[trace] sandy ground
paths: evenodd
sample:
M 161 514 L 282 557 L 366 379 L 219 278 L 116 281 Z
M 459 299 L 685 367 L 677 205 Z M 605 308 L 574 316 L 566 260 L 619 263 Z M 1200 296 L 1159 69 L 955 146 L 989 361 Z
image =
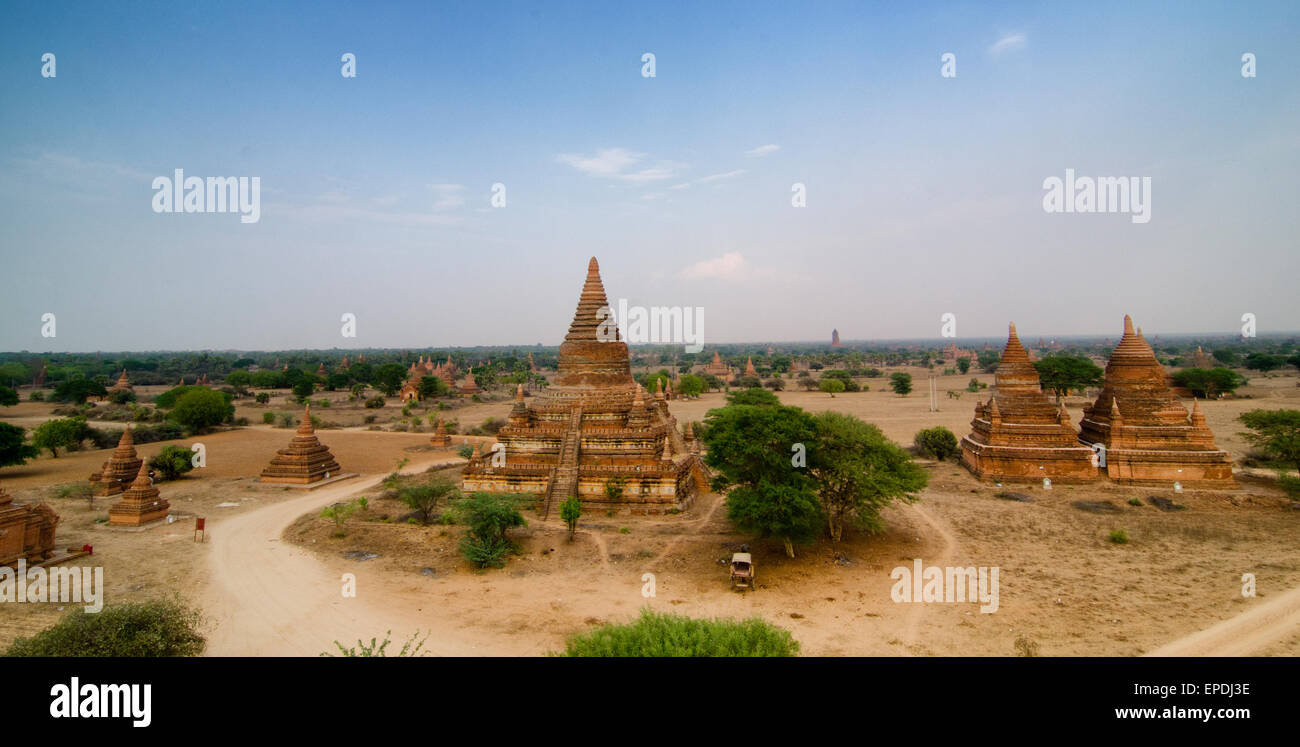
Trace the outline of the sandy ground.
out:
M 536 520 L 518 533 L 522 551 L 502 570 L 475 571 L 454 550 L 461 526 L 416 526 L 353 518 L 343 539 L 332 538 L 332 525 L 316 516 L 325 504 L 364 493 L 374 500 L 373 512 L 387 511 L 376 483 L 404 458 L 411 473 L 455 456 L 427 448 L 428 435 L 347 430 L 319 432 L 344 467 L 363 476 L 308 492 L 256 485 L 251 479 L 292 433 L 260 426 L 204 436 L 210 466 L 162 489 L 181 521 L 136 535 L 95 528 L 110 499 L 97 499 L 95 508 L 51 497 L 55 485 L 82 480 L 107 457 L 107 451 L 78 452 L 1 471 L 0 480 L 21 501 L 47 498 L 63 516 L 59 545 L 95 544 L 96 556 L 73 562 L 105 566 L 110 603 L 179 592 L 202 606 L 210 621 L 210 655 L 314 655 L 392 631 L 394 648 L 419 629 L 428 652 L 443 655 L 536 655 L 562 648 L 565 636 L 607 620 L 629 619 L 643 606 L 695 615 L 741 617 L 757 614 L 792 631 L 808 655 L 1016 655 L 1018 639 L 1037 646 L 1041 655 L 1228 654 L 1295 655 L 1300 652 L 1300 514 L 1267 483 L 1244 479 L 1242 490 L 1228 493 L 1093 486 L 1017 488 L 1034 498 L 1030 504 L 1005 500 L 953 463 L 927 464 L 932 480 L 919 503 L 886 511 L 887 530 L 873 537 L 851 532 L 837 548 L 824 541 L 786 559 L 778 543 L 755 541 L 732 530 L 721 498 L 707 494 L 683 515 L 660 518 L 585 516 L 572 543 L 561 524 Z M 977 395 L 940 399 L 940 412 L 930 413 L 924 391 L 905 397 L 877 391 L 858 394 L 782 393 L 783 401 L 814 411 L 832 409 L 864 417 L 904 444 L 921 428 L 939 424 L 965 434 Z M 983 615 L 974 604 L 896 604 L 890 600 L 891 570 L 915 558 L 929 565 L 996 566 L 1001 570 L 999 610 Z M 1246 449 L 1234 417 L 1253 407 L 1300 407 L 1295 375 L 1253 379 L 1247 398 L 1202 404 L 1220 445 L 1240 458 Z M 0 605 L 0 645 L 52 623 L 59 613 L 53 605 Z M 759 590 L 743 594 L 728 589 L 724 560 L 742 543 L 751 541 L 758 566 Z M 671 404 L 679 420 L 698 420 L 724 400 L 716 394 Z M 458 412 L 464 426 L 509 411 L 508 400 Z M 210 542 L 191 542 L 193 515 L 209 517 Z M 1089 513 L 1070 505 L 1077 500 L 1110 501 L 1116 513 Z M 1145 502 L 1148 495 L 1173 498 L 1187 509 L 1165 513 Z M 1243 573 L 1256 574 L 1258 598 L 1241 597 Z M 357 596 L 342 596 L 343 573 L 356 574 Z M 962 388 L 970 375 L 940 379 L 940 391 Z M 1105 539 L 1112 529 L 1125 529 L 1131 543 L 1116 546 Z M 5 411 L 6 421 L 42 417 L 38 402 L 33 413 Z M 344 557 L 355 549 L 379 554 L 369 561 Z M 643 596 L 646 573 L 654 574 L 654 596 Z M 163 444 L 139 447 L 147 457 Z

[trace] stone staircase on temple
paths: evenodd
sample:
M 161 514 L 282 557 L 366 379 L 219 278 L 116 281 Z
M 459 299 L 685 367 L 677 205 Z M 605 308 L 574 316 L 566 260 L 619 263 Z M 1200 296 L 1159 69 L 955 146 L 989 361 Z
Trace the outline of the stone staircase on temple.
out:
M 575 405 L 571 412 L 569 426 L 563 439 L 556 468 L 553 472 L 546 498 L 541 511 L 543 522 L 548 518 L 551 507 L 575 495 L 578 475 L 578 455 L 581 436 L 582 405 Z

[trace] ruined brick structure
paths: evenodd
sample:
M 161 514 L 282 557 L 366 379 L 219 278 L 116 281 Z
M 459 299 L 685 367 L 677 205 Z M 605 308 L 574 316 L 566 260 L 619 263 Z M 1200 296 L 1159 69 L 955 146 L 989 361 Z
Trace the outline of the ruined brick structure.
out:
M 50 558 L 54 551 L 55 531 L 60 519 L 52 508 L 43 503 L 35 505 L 14 504 L 12 497 L 0 486 L 0 566 L 14 566 L 20 558 L 28 563 L 38 563 Z
M 961 461 L 966 468 L 979 477 L 1001 481 L 1039 481 L 1045 478 L 1064 483 L 1096 480 L 1099 476 L 1092 450 L 1078 442 L 1076 432 L 1064 407 L 1054 402 L 1041 388 L 1039 376 L 1017 334 L 1015 325 L 1011 322 L 1007 342 L 995 374 L 994 390 L 987 403 L 977 403 L 971 433 L 961 440 Z
M 528 404 L 519 388 L 507 423 L 498 433 L 499 449 L 476 450 L 463 473 L 463 490 L 535 494 L 542 517 L 558 512 L 559 503 L 576 494 L 587 510 L 609 510 L 639 514 L 658 514 L 687 507 L 708 481 L 696 445 L 689 444 L 677 428 L 662 391 L 651 397 L 632 378 L 627 345 L 616 335 L 614 340 L 598 340 L 597 329 L 603 319 L 596 312 L 609 308 L 596 259 L 592 258 L 570 329 L 560 349 L 556 382 Z M 604 487 L 613 477 L 625 480 L 622 500 L 608 501 Z
M 1191 413 L 1175 398 L 1166 381 L 1166 374 L 1150 346 L 1126 314 L 1123 337 L 1114 350 L 1106 367 L 1103 387 L 1096 401 L 1085 409 L 1079 440 L 1088 445 L 1100 443 L 1105 447 L 1105 473 L 1112 479 L 1126 484 L 1167 486 L 1176 481 L 1185 486 L 1209 488 L 1236 488 L 1228 453 L 1217 448 L 1198 403 L 1194 403 Z

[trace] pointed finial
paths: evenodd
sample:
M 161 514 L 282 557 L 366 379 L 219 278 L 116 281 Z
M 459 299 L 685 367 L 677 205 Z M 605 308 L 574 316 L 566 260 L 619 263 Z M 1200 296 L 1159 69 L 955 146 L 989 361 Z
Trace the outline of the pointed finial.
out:
M 1135 333 L 1133 321 L 1130 315 L 1126 314 L 1124 318 L 1124 334 L 1130 335 Z
M 521 382 L 517 387 L 516 396 L 515 398 L 517 402 L 522 402 L 524 398 L 523 384 Z

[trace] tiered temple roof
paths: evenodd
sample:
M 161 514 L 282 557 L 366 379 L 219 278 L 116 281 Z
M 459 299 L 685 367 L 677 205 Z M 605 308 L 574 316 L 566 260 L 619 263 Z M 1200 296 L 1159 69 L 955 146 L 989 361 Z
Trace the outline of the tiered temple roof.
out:
M 91 474 L 89 478 L 95 496 L 109 496 L 121 493 L 135 479 L 144 461 L 139 458 L 133 444 L 133 437 L 129 425 L 123 432 L 118 444 L 99 472 Z
M 519 388 L 506 425 L 497 434 L 504 447 L 505 465 L 492 466 L 492 453 L 472 455 L 462 477 L 464 490 L 537 494 L 541 513 L 546 517 L 562 500 L 577 495 L 586 507 L 635 513 L 661 513 L 686 507 L 707 481 L 700 459 L 687 446 L 661 392 L 651 402 L 632 377 L 628 349 L 615 328 L 613 339 L 599 339 L 598 330 L 609 308 L 597 261 L 592 257 L 574 317 L 559 353 L 557 381 L 528 403 Z M 609 502 L 604 485 L 613 477 L 625 480 L 624 499 Z
M 279 450 L 269 465 L 261 474 L 261 481 L 267 483 L 298 484 L 309 484 L 338 474 L 341 470 L 328 448 L 321 443 L 315 434 L 308 405 L 294 437 L 286 448 Z
M 1078 443 L 1076 432 L 1064 407 L 1054 402 L 1041 388 L 1039 376 L 1017 334 L 1015 325 L 1011 322 L 1007 342 L 995 374 L 995 387 L 987 403 L 977 404 L 971 433 L 961 440 L 961 462 L 977 476 L 1002 481 L 1035 481 L 1047 478 L 1061 482 L 1078 482 L 1098 479 L 1098 472 L 1093 463 L 1093 450 Z
M 1102 444 L 1105 448 L 1106 473 L 1114 480 L 1130 484 L 1167 485 L 1178 482 L 1186 486 L 1217 488 L 1235 488 L 1231 461 L 1226 451 L 1218 449 L 1197 402 L 1191 413 L 1175 398 L 1166 381 L 1166 374 L 1150 346 L 1126 314 L 1123 336 L 1114 350 L 1106 367 L 1103 387 L 1096 401 L 1085 409 L 1079 440 L 1086 444 Z
M 147 466 L 142 466 L 134 480 L 122 495 L 121 499 L 112 505 L 109 510 L 109 524 L 121 526 L 142 526 L 165 518 L 169 511 L 169 502 L 161 498 L 160 492 L 149 476 Z

